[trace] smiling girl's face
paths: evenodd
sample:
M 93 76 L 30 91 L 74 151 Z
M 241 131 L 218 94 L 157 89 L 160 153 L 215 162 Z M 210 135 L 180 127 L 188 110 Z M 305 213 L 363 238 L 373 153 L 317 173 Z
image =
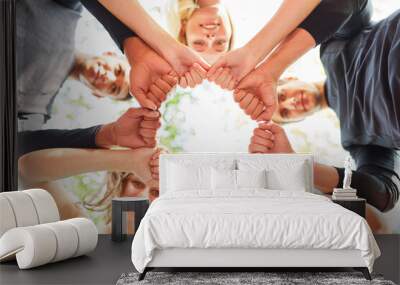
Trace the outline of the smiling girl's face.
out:
M 226 9 L 221 5 L 217 5 L 211 6 L 197 8 L 188 20 L 183 26 L 187 43 L 188 46 L 200 54 L 209 64 L 213 64 L 219 57 L 230 49 L 232 42 L 232 25 Z

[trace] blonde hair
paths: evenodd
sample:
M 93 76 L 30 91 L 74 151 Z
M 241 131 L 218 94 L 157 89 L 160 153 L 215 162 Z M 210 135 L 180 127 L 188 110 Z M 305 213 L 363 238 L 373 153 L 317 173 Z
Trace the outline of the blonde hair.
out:
M 117 172 L 113 171 L 107 173 L 106 184 L 106 190 L 96 194 L 88 198 L 83 199 L 83 206 L 87 209 L 93 211 L 97 211 L 99 212 L 106 211 L 106 216 L 105 224 L 110 223 L 111 219 L 111 202 L 114 197 L 121 197 L 125 180 L 133 173 L 129 172 Z
M 177 0 L 177 7 L 175 7 L 175 13 L 169 13 L 169 18 L 168 20 L 170 24 L 172 30 L 171 32 L 173 36 L 177 38 L 178 41 L 185 45 L 187 45 L 186 33 L 185 28 L 186 24 L 193 14 L 195 10 L 199 8 L 199 5 L 197 4 L 197 0 Z M 231 38 L 229 42 L 229 50 L 233 49 L 235 30 L 230 16 L 228 13 L 230 24 L 231 24 L 232 34 Z
M 181 21 L 186 19 L 187 20 L 190 18 L 193 13 L 195 9 L 199 8 L 197 1 L 193 0 L 180 0 L 178 1 L 179 7 L 179 13 Z
M 178 9 L 180 25 L 178 37 L 178 41 L 186 45 L 187 44 L 186 35 L 184 27 L 186 26 L 186 24 L 194 12 L 199 6 L 197 5 L 197 1 L 191 0 L 179 0 L 178 3 Z

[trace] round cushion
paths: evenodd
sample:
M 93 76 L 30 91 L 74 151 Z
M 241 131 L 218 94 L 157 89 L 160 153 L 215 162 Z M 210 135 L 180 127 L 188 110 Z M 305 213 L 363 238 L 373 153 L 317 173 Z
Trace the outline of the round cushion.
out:
M 22 191 L 16 191 L 12 192 L 5 192 L 1 193 L 1 196 L 7 199 L 9 202 L 14 214 L 17 227 L 22 227 L 35 225 L 39 223 L 38 215 L 35 207 L 33 201 L 30 196 Z
M 42 265 L 52 261 L 57 251 L 57 244 L 56 237 L 52 230 L 41 225 L 37 225 L 35 226 L 13 228 L 5 233 L 0 240 L 0 260 L 5 259 L 7 260 L 14 255 L 16 256 L 17 262 L 20 269 L 26 269 Z
M 44 224 L 43 226 L 48 228 L 52 230 L 56 237 L 57 245 L 57 250 L 55 255 L 51 262 L 56 262 L 62 260 L 67 259 L 75 255 L 78 247 L 78 234 L 75 230 L 72 225 L 64 221 L 59 222 Z
M 91 220 L 83 218 L 77 218 L 63 221 L 26 227 L 19 227 L 8 230 L 0 239 L 0 261 L 12 259 L 15 256 L 20 269 L 26 269 L 42 265 L 47 263 L 54 262 L 85 254 L 93 250 L 97 244 L 98 235 L 97 228 Z
M 98 232 L 96 227 L 92 221 L 88 219 L 84 218 L 73 218 L 75 219 L 64 220 L 73 226 L 76 230 L 78 234 L 78 247 L 76 252 L 74 256 L 79 256 L 87 253 L 95 249 L 98 239 Z
M 22 192 L 30 196 L 35 206 L 39 221 L 39 225 L 40 224 L 55 222 L 60 220 L 58 209 L 54 200 L 50 193 L 48 191 L 41 189 L 29 189 Z
M 15 228 L 16 226 L 16 221 L 13 210 L 9 201 L 9 200 L 4 197 L 4 196 L 0 195 L 0 237 L 6 232 L 10 229 Z

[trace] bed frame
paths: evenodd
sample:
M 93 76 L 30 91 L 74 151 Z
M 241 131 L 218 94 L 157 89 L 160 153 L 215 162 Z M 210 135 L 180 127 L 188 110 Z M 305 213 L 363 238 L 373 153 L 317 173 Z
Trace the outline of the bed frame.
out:
M 362 272 L 367 281 L 372 279 L 359 250 L 340 250 L 318 249 L 276 249 L 222 248 L 199 249 L 195 248 L 170 248 L 168 249 L 159 249 L 154 252 L 153 259 L 139 276 L 139 280 L 143 280 L 147 272 L 157 268 L 231 268 L 241 272 L 251 268 L 338 268 L 348 267 Z M 250 156 L 255 159 L 265 159 L 266 155 L 259 154 L 207 153 L 197 154 L 162 155 L 160 159 L 160 194 L 166 193 L 167 178 L 166 168 L 168 161 L 187 159 L 192 161 L 197 159 L 201 160 L 208 159 L 210 160 L 247 158 Z M 308 192 L 313 192 L 313 160 L 311 155 L 296 155 L 274 154 L 268 155 L 268 159 L 276 160 L 275 159 L 291 161 L 296 161 L 303 160 L 306 164 L 306 176 L 305 185 Z
M 157 268 L 233 268 L 239 271 L 244 271 L 251 268 L 316 268 L 342 268 L 347 267 L 362 272 L 367 281 L 372 279 L 359 250 L 338 250 L 316 249 L 239 249 L 235 248 L 219 249 L 214 249 L 170 248 L 172 249 L 156 250 L 154 253 L 153 259 L 139 276 L 139 280 L 143 280 L 147 272 Z

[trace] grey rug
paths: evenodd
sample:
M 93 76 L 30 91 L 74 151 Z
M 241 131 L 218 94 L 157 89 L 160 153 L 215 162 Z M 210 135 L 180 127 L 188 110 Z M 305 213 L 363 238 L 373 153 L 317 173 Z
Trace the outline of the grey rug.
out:
M 261 284 L 274 285 L 298 285 L 298 284 L 351 285 L 365 284 L 372 285 L 396 285 L 393 282 L 385 280 L 379 275 L 372 275 L 373 281 L 366 280 L 361 273 L 357 272 L 277 272 L 148 272 L 144 280 L 138 281 L 139 273 L 134 273 L 122 274 L 116 285 L 129 285 L 138 284 L 142 285 L 151 284 L 164 285 L 162 284 L 175 285 L 197 284 L 230 285 Z

